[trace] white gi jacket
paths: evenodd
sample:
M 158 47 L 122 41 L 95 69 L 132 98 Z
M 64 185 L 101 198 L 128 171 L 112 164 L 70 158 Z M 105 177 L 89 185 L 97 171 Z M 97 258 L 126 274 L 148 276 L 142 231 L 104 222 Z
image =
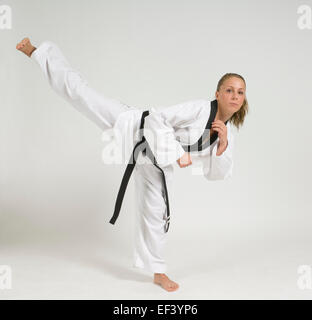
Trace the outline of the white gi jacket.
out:
M 174 164 L 185 152 L 181 145 L 188 145 L 196 143 L 203 133 L 210 114 L 210 101 L 205 99 L 197 99 L 188 101 L 158 110 L 151 108 L 150 113 L 145 119 L 144 135 L 159 165 L 163 167 Z M 201 162 L 203 166 L 203 174 L 209 180 L 223 180 L 228 178 L 232 175 L 233 165 L 233 160 L 232 153 L 234 142 L 234 137 L 231 131 L 231 126 L 229 121 L 227 124 L 227 131 L 228 145 L 225 151 L 219 156 L 216 155 L 219 138 L 207 148 L 198 152 L 191 152 L 192 163 Z

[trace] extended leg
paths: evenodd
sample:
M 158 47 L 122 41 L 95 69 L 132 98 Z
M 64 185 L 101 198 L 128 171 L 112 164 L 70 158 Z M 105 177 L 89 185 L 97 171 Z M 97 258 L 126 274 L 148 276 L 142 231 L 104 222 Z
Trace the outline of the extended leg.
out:
M 45 77 L 49 82 L 54 91 L 64 98 L 79 111 L 96 124 L 103 130 L 108 129 L 113 127 L 119 115 L 123 112 L 134 108 L 126 105 L 117 100 L 105 97 L 93 89 L 89 87 L 87 82 L 84 78 L 78 71 L 73 69 L 68 62 L 57 45 L 49 41 L 44 41 L 36 48 L 30 44 L 29 38 L 25 38 L 15 47 L 29 56 L 39 65 Z

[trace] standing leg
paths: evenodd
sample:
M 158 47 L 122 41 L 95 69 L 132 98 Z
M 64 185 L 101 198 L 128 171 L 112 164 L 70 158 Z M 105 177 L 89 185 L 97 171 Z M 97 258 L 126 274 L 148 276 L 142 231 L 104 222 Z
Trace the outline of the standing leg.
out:
M 170 280 L 166 275 L 167 267 L 164 258 L 164 253 L 167 235 L 164 228 L 165 227 L 166 207 L 164 189 L 160 171 L 152 164 L 147 163 L 145 164 L 137 164 L 135 168 L 135 185 L 137 205 L 135 239 L 134 266 L 145 269 L 154 273 L 154 282 L 160 285 L 167 291 L 173 291 L 178 289 L 178 284 Z M 168 192 L 170 194 L 170 187 L 172 182 L 173 166 L 164 167 Z
M 44 41 L 36 48 L 32 46 L 28 38 L 24 38 L 16 47 L 27 55 L 39 65 L 46 79 L 47 79 L 54 91 L 67 100 L 73 106 L 102 129 L 105 130 L 113 127 L 119 115 L 125 111 L 135 109 L 124 104 L 117 100 L 105 97 L 93 89 L 89 87 L 87 82 L 80 73 L 72 68 L 56 44 L 49 41 Z

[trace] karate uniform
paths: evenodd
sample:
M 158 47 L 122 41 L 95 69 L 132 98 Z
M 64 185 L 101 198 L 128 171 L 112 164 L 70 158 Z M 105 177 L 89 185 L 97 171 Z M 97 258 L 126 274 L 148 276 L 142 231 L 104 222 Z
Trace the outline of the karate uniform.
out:
M 72 68 L 56 44 L 45 40 L 30 56 L 40 67 L 54 91 L 63 97 L 74 107 L 97 125 L 104 131 L 111 130 L 115 133 L 112 137 L 120 147 L 127 141 L 127 149 L 123 159 L 128 161 L 131 149 L 140 139 L 139 130 L 143 110 L 129 106 L 117 100 L 105 97 L 89 87 L 87 82 L 80 73 Z M 164 250 L 166 242 L 165 222 L 167 209 L 164 186 L 161 177 L 161 173 L 146 155 L 140 153 L 134 172 L 137 208 L 136 213 L 134 248 L 134 266 L 145 269 L 154 273 L 166 273 L 167 267 L 164 258 Z M 173 166 L 176 162 L 185 152 L 181 145 L 189 145 L 195 143 L 200 137 L 204 130 L 211 111 L 210 106 L 210 101 L 205 99 L 197 99 L 158 109 L 152 108 L 147 108 L 151 113 L 145 118 L 144 131 L 144 136 L 154 156 L 165 175 L 169 197 L 172 190 Z M 206 149 L 191 154 L 193 163 L 202 163 L 204 177 L 210 180 L 223 180 L 228 178 L 232 175 L 233 164 L 232 153 L 234 140 L 229 121 L 226 125 L 228 134 L 228 146 L 221 156 L 216 155 L 219 138 Z

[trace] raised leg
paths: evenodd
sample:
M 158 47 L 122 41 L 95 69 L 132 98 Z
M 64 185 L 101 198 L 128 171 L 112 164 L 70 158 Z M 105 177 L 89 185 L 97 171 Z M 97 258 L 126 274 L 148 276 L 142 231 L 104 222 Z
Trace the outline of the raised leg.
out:
M 39 65 L 45 77 L 48 81 L 55 92 L 64 98 L 81 113 L 98 125 L 101 129 L 105 130 L 113 127 L 119 115 L 124 112 L 135 108 L 129 106 L 117 100 L 105 97 L 89 86 L 87 82 L 79 72 L 71 67 L 69 63 L 57 45 L 50 41 L 44 41 L 36 48 L 30 44 L 29 38 L 25 38 L 15 47 L 26 54 Z

